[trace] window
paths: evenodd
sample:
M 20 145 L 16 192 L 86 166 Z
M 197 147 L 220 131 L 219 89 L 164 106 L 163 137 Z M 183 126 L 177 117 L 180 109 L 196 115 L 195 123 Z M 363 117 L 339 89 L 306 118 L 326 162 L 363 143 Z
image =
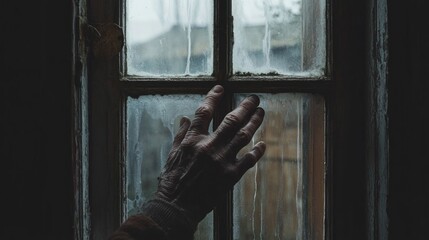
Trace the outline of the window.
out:
M 306 17 L 311 12 L 306 12 L 300 0 L 265 1 L 261 0 L 231 2 L 233 22 L 220 23 L 220 18 L 213 19 L 215 8 L 218 16 L 225 16 L 221 8 L 216 8 L 212 0 L 200 1 L 194 0 L 178 1 L 166 0 L 158 1 L 127 0 L 126 5 L 126 46 L 124 64 L 125 72 L 123 80 L 132 85 L 138 82 L 152 81 L 159 84 L 160 93 L 153 89 L 149 95 L 143 94 L 127 98 L 126 103 L 124 184 L 124 217 L 137 212 L 142 203 L 150 198 L 157 186 L 157 178 L 164 164 L 181 116 L 192 116 L 203 96 L 198 94 L 191 95 L 189 89 L 206 84 L 222 83 L 228 93 L 218 115 L 219 119 L 244 97 L 246 92 L 258 94 L 267 113 L 264 124 L 256 135 L 254 140 L 264 140 L 269 146 L 265 157 L 244 178 L 225 202 L 228 210 L 216 210 L 214 215 L 225 215 L 214 222 L 211 213 L 199 226 L 195 239 L 213 239 L 214 224 L 224 224 L 223 229 L 229 228 L 234 239 L 247 239 L 258 236 L 264 239 L 288 239 L 303 238 L 323 239 L 324 214 L 324 141 L 325 109 L 322 94 L 297 93 L 284 90 L 276 90 L 275 95 L 270 87 L 274 80 L 281 89 L 283 82 L 298 79 L 297 83 L 327 77 L 324 72 L 326 61 L 325 15 Z M 311 43 L 303 36 L 312 30 L 303 28 L 304 19 L 314 21 L 306 26 L 313 29 L 318 39 L 312 47 L 302 47 Z M 222 36 L 220 31 L 214 32 L 214 24 L 219 28 L 232 30 L 228 36 Z M 169 81 L 191 81 L 185 89 L 175 85 Z M 319 1 L 317 6 L 311 7 L 324 14 L 324 1 Z M 221 36 L 229 48 L 214 48 L 220 45 Z M 228 82 L 234 82 L 235 86 L 229 86 Z
M 342 174 L 358 165 L 359 154 L 343 161 L 350 152 L 357 152 L 352 143 L 345 142 L 346 137 L 360 137 L 359 132 L 353 130 L 353 125 L 359 118 L 360 110 L 349 114 L 360 98 L 351 90 L 363 84 L 355 80 L 362 76 L 359 72 L 362 63 L 362 44 L 350 38 L 363 31 L 359 26 L 337 34 L 336 30 L 360 18 L 352 3 L 342 5 L 336 1 L 313 0 L 249 1 L 140 0 L 115 1 L 89 1 L 89 22 L 94 25 L 115 21 L 125 28 L 126 47 L 118 58 L 91 58 L 89 66 L 89 179 L 90 239 L 105 239 L 128 214 L 132 214 L 154 188 L 156 179 L 181 115 L 190 116 L 203 95 L 215 84 L 223 84 L 226 94 L 213 122 L 213 129 L 244 95 L 251 93 L 258 94 L 267 113 L 264 124 L 255 136 L 255 140 L 264 139 L 268 145 L 268 150 L 261 162 L 249 172 L 216 210 L 203 221 L 196 235 L 197 239 L 299 238 L 306 239 L 332 239 L 334 230 L 342 224 L 353 225 L 344 215 L 362 210 L 361 206 L 346 207 L 346 200 L 356 196 L 349 188 L 360 190 L 363 184 Z M 333 129 L 332 124 L 341 123 L 344 128 Z M 333 17 L 338 24 L 330 24 Z

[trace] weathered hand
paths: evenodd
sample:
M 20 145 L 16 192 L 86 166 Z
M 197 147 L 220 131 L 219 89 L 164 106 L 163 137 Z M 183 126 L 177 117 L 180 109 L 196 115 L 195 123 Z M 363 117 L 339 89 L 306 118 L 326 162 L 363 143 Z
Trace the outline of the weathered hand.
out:
M 204 218 L 207 213 L 211 211 L 227 192 L 242 176 L 251 167 L 261 158 L 265 150 L 264 142 L 258 142 L 252 149 L 239 159 L 236 158 L 238 151 L 250 142 L 255 132 L 262 123 L 264 116 L 264 110 L 258 107 L 259 97 L 252 95 L 243 100 L 238 107 L 227 115 L 214 133 L 208 134 L 208 128 L 216 107 L 223 94 L 223 88 L 217 85 L 207 95 L 204 101 L 195 112 L 195 118 L 192 122 L 187 118 L 182 118 L 180 128 L 174 140 L 172 149 L 170 153 L 165 167 L 159 178 L 159 183 L 156 195 L 157 197 L 172 203 L 185 210 L 190 218 L 197 223 Z

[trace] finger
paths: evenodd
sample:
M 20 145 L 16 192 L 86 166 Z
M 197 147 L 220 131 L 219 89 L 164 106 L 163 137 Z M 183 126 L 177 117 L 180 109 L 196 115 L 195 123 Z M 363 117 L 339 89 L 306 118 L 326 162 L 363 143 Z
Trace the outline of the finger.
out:
M 173 145 L 173 149 L 176 149 L 180 144 L 183 140 L 190 126 L 191 122 L 189 118 L 185 117 L 183 117 L 180 122 L 180 127 L 177 133 L 174 138 Z
M 237 176 L 236 181 L 238 181 L 244 174 L 247 170 L 254 166 L 263 155 L 265 153 L 266 147 L 265 143 L 261 141 L 262 142 L 259 142 L 253 147 L 251 151 L 245 154 L 241 159 L 236 162 L 236 170 Z
M 205 98 L 203 102 L 197 109 L 195 113 L 195 117 L 190 126 L 190 130 L 198 133 L 202 133 L 206 134 L 208 132 L 208 128 L 214 113 L 215 109 L 221 98 L 223 94 L 224 90 L 222 86 L 216 85 L 209 91 Z
M 245 146 L 252 140 L 253 136 L 262 123 L 265 113 L 263 109 L 261 108 L 257 108 L 255 112 L 251 117 L 248 123 L 237 132 L 228 146 L 229 146 L 228 151 L 234 155 L 234 156 Z
M 250 95 L 250 96 L 246 98 L 240 103 L 238 107 L 231 112 L 226 115 L 222 122 L 216 130 L 213 135 L 214 141 L 220 141 L 224 142 L 228 140 L 233 137 L 240 128 L 248 121 L 251 116 L 255 111 L 260 101 L 258 96 L 254 95 Z

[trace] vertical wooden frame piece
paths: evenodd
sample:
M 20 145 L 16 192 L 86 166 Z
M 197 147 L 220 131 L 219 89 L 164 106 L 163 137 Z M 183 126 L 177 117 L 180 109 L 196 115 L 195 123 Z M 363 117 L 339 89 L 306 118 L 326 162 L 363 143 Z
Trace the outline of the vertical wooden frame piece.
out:
M 121 198 L 120 173 L 121 145 L 120 141 L 121 137 L 121 102 L 119 82 L 120 76 L 119 70 L 120 62 L 119 56 L 115 56 L 110 58 L 97 58 L 91 54 L 89 60 L 89 107 L 90 111 L 89 120 L 89 144 L 90 148 L 89 155 L 89 184 L 90 200 L 91 222 L 91 239 L 107 239 L 110 234 L 119 226 L 121 217 Z M 88 6 L 89 12 L 88 16 L 89 24 L 95 27 L 105 24 L 114 23 L 120 23 L 120 17 L 121 1 L 108 1 L 94 0 L 88 2 Z
M 232 44 L 233 40 L 232 23 L 232 17 L 231 0 L 214 0 L 215 7 L 214 8 L 214 39 L 214 52 L 215 56 L 214 69 L 214 74 L 216 79 L 216 83 L 223 85 L 229 80 L 232 70 Z M 214 210 L 214 240 L 232 239 L 233 235 L 233 219 L 232 212 L 233 202 L 232 195 L 232 189 L 227 195 L 223 203 Z M 225 115 L 229 112 L 232 107 L 232 102 L 233 94 L 229 88 L 225 88 L 224 96 L 219 105 L 220 106 L 215 113 L 214 120 L 214 128 L 216 129 L 222 121 Z
M 88 47 L 85 40 L 85 29 L 87 25 L 87 17 L 86 0 L 79 0 L 76 4 L 72 6 L 73 28 L 73 53 L 72 76 L 72 102 L 71 104 L 73 113 L 72 130 L 72 154 L 74 205 L 74 217 L 73 221 L 74 227 L 74 234 L 73 238 L 77 240 L 89 240 L 90 230 L 88 179 L 88 136 L 88 68 L 87 64 L 88 56 Z

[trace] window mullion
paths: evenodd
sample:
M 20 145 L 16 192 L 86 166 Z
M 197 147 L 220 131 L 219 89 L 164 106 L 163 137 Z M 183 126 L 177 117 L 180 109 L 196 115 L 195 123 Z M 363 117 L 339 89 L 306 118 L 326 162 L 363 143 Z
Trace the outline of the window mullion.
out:
M 216 129 L 224 117 L 232 108 L 232 101 L 233 95 L 232 91 L 228 88 L 226 83 L 231 75 L 232 69 L 232 21 L 231 0 L 214 0 L 215 7 L 214 8 L 214 55 L 214 73 L 217 83 L 223 85 L 225 88 L 224 96 L 215 114 L 213 126 Z M 232 239 L 233 235 L 232 225 L 233 227 L 232 207 L 233 203 L 232 198 L 232 190 L 231 190 L 220 205 L 214 210 L 214 239 Z

